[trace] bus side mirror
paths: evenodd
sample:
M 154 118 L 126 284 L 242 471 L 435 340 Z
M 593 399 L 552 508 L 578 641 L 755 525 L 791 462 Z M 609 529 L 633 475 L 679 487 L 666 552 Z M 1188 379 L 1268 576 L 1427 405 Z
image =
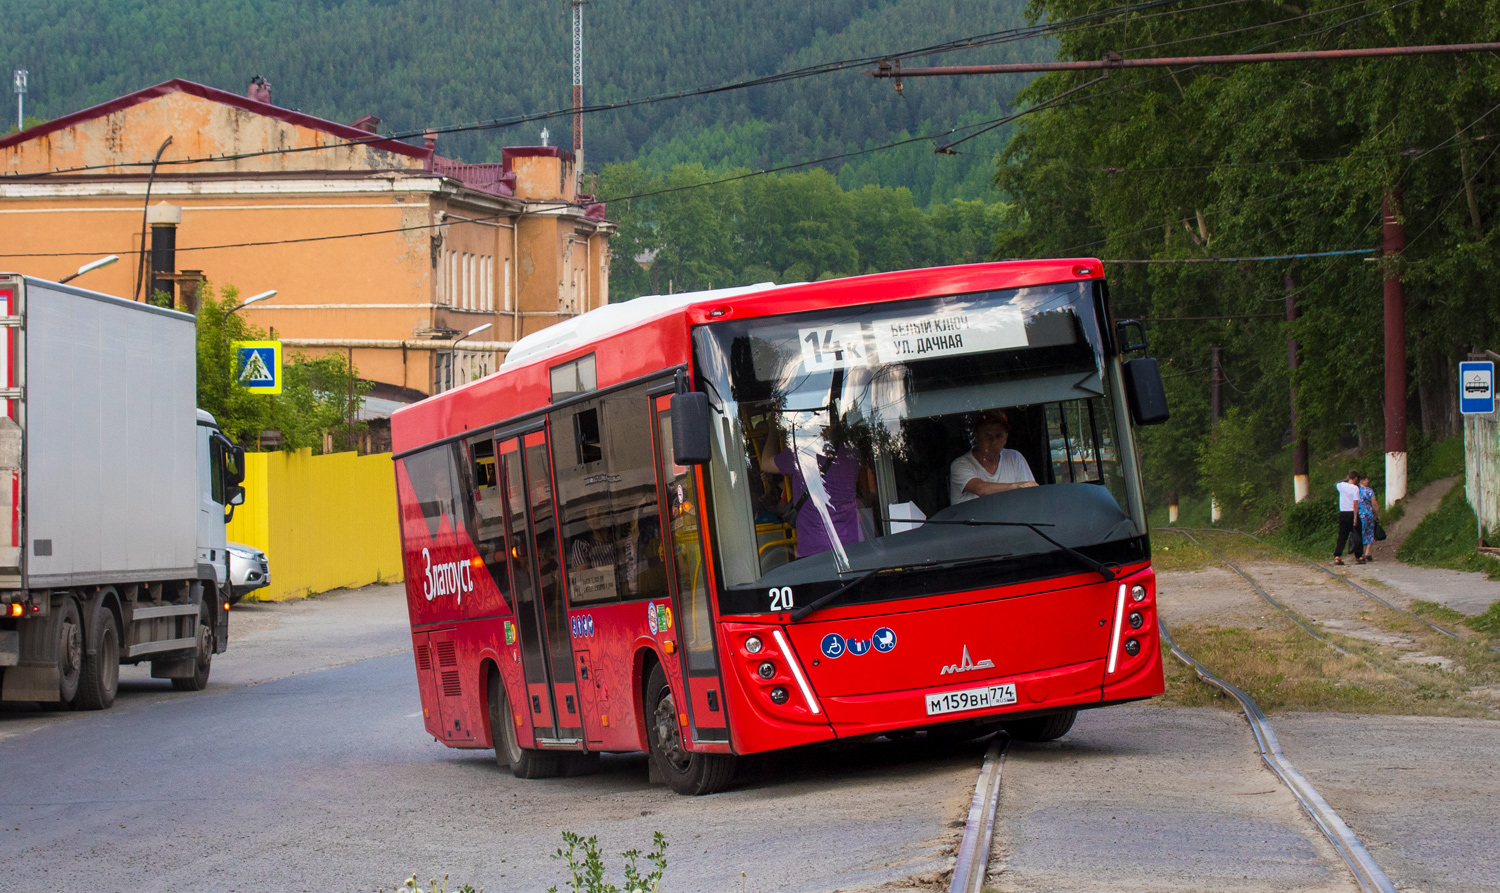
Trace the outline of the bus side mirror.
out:
M 708 394 L 700 392 L 675 393 L 671 398 L 670 407 L 672 419 L 673 455 L 675 464 L 685 466 L 705 464 L 711 460 Z
M 1167 400 L 1158 362 L 1155 358 L 1145 357 L 1126 361 L 1123 366 L 1127 400 L 1133 421 L 1138 425 L 1154 425 L 1166 422 L 1169 417 Z

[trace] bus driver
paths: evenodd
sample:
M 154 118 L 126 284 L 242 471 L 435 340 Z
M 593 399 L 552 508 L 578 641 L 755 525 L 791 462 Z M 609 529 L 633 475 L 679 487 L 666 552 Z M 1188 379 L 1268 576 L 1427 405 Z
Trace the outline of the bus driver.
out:
M 952 462 L 950 470 L 950 503 L 955 505 L 985 495 L 1037 485 L 1025 458 L 1017 451 L 1005 449 L 1010 430 L 1007 417 L 998 411 L 979 414 L 972 427 L 973 449 Z

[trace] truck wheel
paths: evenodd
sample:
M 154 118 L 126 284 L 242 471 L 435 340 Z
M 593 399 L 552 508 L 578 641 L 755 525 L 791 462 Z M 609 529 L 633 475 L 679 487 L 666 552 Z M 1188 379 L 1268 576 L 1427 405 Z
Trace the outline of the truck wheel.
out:
M 1042 742 L 1051 741 L 1063 736 L 1072 728 L 1077 716 L 1077 711 L 1067 711 L 1062 713 L 1003 723 L 1003 729 L 1009 737 L 1020 741 L 1033 742 Z
M 684 749 L 675 700 L 662 665 L 656 664 L 650 674 L 645 693 L 644 705 L 650 758 L 669 787 L 677 793 L 694 796 L 713 793 L 723 790 L 733 781 L 735 762 L 734 755 L 691 752 Z
M 210 672 L 214 647 L 213 634 L 210 625 L 207 607 L 205 605 L 200 611 L 197 627 L 195 655 L 195 671 L 192 677 L 171 679 L 173 688 L 179 691 L 200 691 L 206 688 Z
M 76 602 L 71 598 L 65 598 L 62 603 L 58 625 L 57 659 L 59 674 L 59 707 L 71 707 L 79 690 L 84 653 L 83 640 L 79 611 Z
M 117 693 L 119 678 L 119 635 L 116 620 L 112 611 L 101 607 L 96 612 L 87 642 L 93 646 L 93 654 L 84 653 L 81 668 L 81 674 L 75 706 L 86 710 L 106 709 L 111 706 Z
M 510 711 L 499 674 L 492 671 L 489 678 L 488 694 L 491 732 L 495 747 L 495 757 L 498 767 L 509 767 L 516 778 L 531 779 L 554 777 L 561 773 L 562 766 L 561 753 L 522 748 L 517 739 L 514 720 Z

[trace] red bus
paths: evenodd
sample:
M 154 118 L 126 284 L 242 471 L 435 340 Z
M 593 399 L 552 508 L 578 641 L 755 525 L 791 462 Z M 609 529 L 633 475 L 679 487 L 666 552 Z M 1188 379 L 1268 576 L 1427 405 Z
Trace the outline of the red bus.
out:
M 838 739 L 926 730 L 930 737 L 976 736 L 1001 725 L 1011 736 L 1040 741 L 1064 735 L 1080 710 L 1155 696 L 1163 691 L 1149 542 L 1133 427 L 1166 419 L 1158 366 L 1125 336 L 1140 327 L 1112 318 L 1100 260 L 1064 259 L 926 269 L 780 287 L 770 285 L 644 298 L 596 310 L 520 339 L 496 373 L 395 412 L 392 428 L 410 618 L 426 729 L 451 748 L 494 748 L 498 763 L 527 778 L 588 772 L 601 752 L 648 751 L 652 774 L 683 794 L 711 793 L 731 783 L 736 756 Z

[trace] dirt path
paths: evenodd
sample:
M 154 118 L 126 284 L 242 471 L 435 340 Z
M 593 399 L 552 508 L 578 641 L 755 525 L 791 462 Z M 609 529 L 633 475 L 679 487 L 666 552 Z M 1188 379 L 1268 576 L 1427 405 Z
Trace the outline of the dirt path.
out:
M 1432 482 L 1416 493 L 1408 496 L 1405 502 L 1405 510 L 1402 518 L 1387 528 L 1387 540 L 1378 544 L 1379 556 L 1394 556 L 1410 534 L 1425 517 L 1436 510 L 1442 499 L 1459 480 L 1456 476 Z

